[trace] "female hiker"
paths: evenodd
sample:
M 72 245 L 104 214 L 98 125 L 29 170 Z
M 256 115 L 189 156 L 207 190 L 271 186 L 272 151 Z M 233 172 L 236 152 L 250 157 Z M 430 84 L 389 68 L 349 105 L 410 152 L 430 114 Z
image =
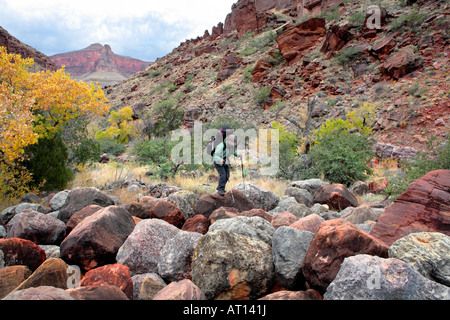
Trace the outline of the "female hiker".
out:
M 230 135 L 225 138 L 224 142 L 222 142 L 216 146 L 213 156 L 214 165 L 219 174 L 219 180 L 217 189 L 217 193 L 222 196 L 225 195 L 225 188 L 230 176 L 229 157 L 233 154 L 237 157 L 243 157 L 236 151 L 237 141 L 237 137 L 234 135 Z

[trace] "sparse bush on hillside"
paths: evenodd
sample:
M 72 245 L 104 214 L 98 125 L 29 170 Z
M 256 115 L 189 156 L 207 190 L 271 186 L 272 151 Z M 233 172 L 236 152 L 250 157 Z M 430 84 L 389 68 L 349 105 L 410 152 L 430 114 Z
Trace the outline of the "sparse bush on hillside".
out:
M 436 136 L 432 135 L 427 142 L 427 146 L 431 152 L 418 152 L 416 156 L 410 161 L 403 164 L 402 165 L 403 174 L 389 178 L 389 186 L 384 191 L 387 195 L 391 196 L 394 200 L 401 194 L 405 192 L 409 185 L 411 183 L 425 175 L 427 173 L 431 171 L 442 169 L 450 170 L 450 137 L 441 145 L 437 144 Z
M 338 52 L 334 57 L 334 60 L 340 65 L 344 67 L 348 66 L 353 61 L 357 59 L 361 54 L 363 50 L 361 47 L 348 47 L 350 48 L 343 49 Z
M 339 5 L 335 5 L 321 12 L 318 16 L 320 18 L 324 18 L 327 22 L 330 21 L 335 20 L 339 18 Z
M 253 32 L 253 34 L 252 39 L 245 48 L 241 51 L 240 51 L 238 55 L 242 57 L 243 56 L 248 56 L 256 53 L 260 51 L 264 51 L 266 50 L 275 43 L 276 33 L 273 31 L 264 32 L 261 36 L 255 37 Z M 244 35 L 244 40 L 246 40 L 246 38 L 247 34 L 245 37 Z
M 159 101 L 152 106 L 151 116 L 156 118 L 156 123 L 149 134 L 156 137 L 161 137 L 167 135 L 171 131 L 178 129 L 182 124 L 184 120 L 184 111 L 177 106 L 177 99 L 173 98 L 170 98 L 166 100 Z
M 305 176 L 310 178 L 315 177 L 324 179 L 334 183 L 339 183 L 348 186 L 359 180 L 366 180 L 372 173 L 369 163 L 373 156 L 372 148 L 374 141 L 370 136 L 371 131 L 370 127 L 365 125 L 365 118 L 370 119 L 374 105 L 365 105 L 357 111 L 352 111 L 347 114 L 347 119 L 330 119 L 318 129 L 314 133 L 314 142 L 309 155 L 311 161 L 310 166 L 305 169 Z
M 258 90 L 256 88 L 253 92 L 254 99 L 258 106 L 263 106 L 265 102 L 269 97 L 272 89 L 271 87 L 262 87 L 262 88 Z
M 391 24 L 392 31 L 398 31 L 403 28 L 407 28 L 414 32 L 416 32 L 420 27 L 423 23 L 424 20 L 426 16 L 424 13 L 416 12 L 413 11 L 405 15 L 403 15 L 394 20 Z
M 272 122 L 272 128 L 279 130 L 279 166 L 278 177 L 289 180 L 293 180 L 297 178 L 300 170 L 303 169 L 301 164 L 303 163 L 301 158 L 299 158 L 298 153 L 299 138 L 295 134 L 291 133 L 280 123 L 276 122 Z

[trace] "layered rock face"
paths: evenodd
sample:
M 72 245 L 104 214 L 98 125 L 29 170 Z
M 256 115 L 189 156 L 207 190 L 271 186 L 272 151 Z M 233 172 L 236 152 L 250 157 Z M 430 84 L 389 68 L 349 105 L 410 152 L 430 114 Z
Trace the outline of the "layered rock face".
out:
M 111 85 L 124 80 L 133 74 L 149 66 L 152 62 L 147 62 L 129 57 L 121 56 L 114 53 L 109 45 L 103 45 L 96 43 L 82 50 L 59 54 L 50 57 L 58 67 L 65 66 L 66 72 L 70 73 L 74 78 L 86 81 L 93 81 L 100 82 L 101 85 Z
M 390 245 L 397 240 L 411 233 L 424 232 L 440 232 L 450 236 L 450 170 L 436 170 L 429 173 L 410 184 L 406 192 L 399 196 L 393 205 L 391 206 L 381 215 L 371 231 L 371 235 Z
M 34 70 L 38 71 L 43 69 L 48 70 L 54 71 L 58 68 L 53 61 L 48 57 L 42 53 L 35 49 L 30 46 L 23 43 L 16 38 L 11 35 L 4 29 L 0 26 L 0 47 L 6 47 L 8 53 L 20 54 L 24 58 L 33 58 L 35 62 Z

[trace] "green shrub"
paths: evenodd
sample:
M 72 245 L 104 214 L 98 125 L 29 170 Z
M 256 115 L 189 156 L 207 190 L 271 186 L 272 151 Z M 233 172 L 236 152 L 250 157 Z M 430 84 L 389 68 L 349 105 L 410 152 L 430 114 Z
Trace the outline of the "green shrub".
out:
M 258 106 L 263 106 L 265 101 L 269 98 L 272 88 L 273 87 L 262 87 L 262 88 L 258 90 L 254 90 L 253 94 L 255 102 L 256 102 Z
M 367 12 L 359 11 L 354 13 L 349 17 L 348 21 L 350 22 L 354 22 L 361 25 L 363 24 L 365 19 L 366 13 Z
M 374 154 L 372 150 L 374 140 L 368 136 L 357 133 L 353 133 L 344 129 L 331 132 L 322 136 L 318 141 L 319 143 L 314 146 L 310 154 L 312 164 L 311 173 L 313 175 L 328 180 L 333 183 L 339 183 L 348 186 L 355 182 L 360 180 L 364 181 L 373 173 L 371 169 L 368 165 Z
M 411 12 L 411 13 L 404 15 L 401 16 L 392 22 L 391 25 L 392 31 L 397 31 L 403 28 L 408 28 L 412 30 L 413 31 L 417 31 L 418 28 L 422 25 L 424 20 L 425 20 L 426 15 L 422 13 L 416 12 Z
M 23 164 L 32 175 L 33 179 L 31 186 L 36 187 L 43 185 L 42 189 L 46 191 L 59 190 L 65 189 L 69 181 L 73 179 L 74 175 L 72 171 L 67 167 L 68 161 L 68 150 L 63 141 L 60 134 L 55 134 L 55 136 L 51 138 L 40 138 L 36 144 L 27 147 L 26 154 L 28 158 Z
M 107 138 L 109 139 L 104 139 L 99 142 L 100 146 L 100 149 L 101 153 L 105 153 L 110 154 L 117 156 L 124 153 L 126 149 L 126 145 L 115 142 L 112 138 Z
M 91 139 L 86 139 L 81 141 L 79 145 L 76 148 L 73 155 L 73 162 L 79 164 L 84 164 L 90 161 L 94 161 L 98 160 L 101 154 L 101 149 L 100 144 L 97 140 Z
M 152 166 L 156 168 L 156 175 L 162 179 L 167 179 L 175 176 L 178 170 L 181 165 L 171 161 L 171 153 L 173 148 L 177 142 L 173 142 L 167 137 L 163 137 L 161 138 L 154 138 L 149 140 L 138 142 L 133 146 L 132 153 L 137 156 L 137 160 L 142 164 Z
M 168 98 L 170 99 L 160 101 L 156 103 L 152 106 L 152 110 L 151 115 L 157 119 L 155 125 L 151 131 L 151 135 L 158 137 L 166 136 L 169 132 L 179 128 L 183 123 L 184 119 L 183 117 L 185 112 L 177 107 L 177 99 L 173 98 Z
M 348 47 L 350 48 L 343 49 L 338 52 L 334 57 L 335 61 L 340 65 L 344 67 L 349 66 L 351 62 L 355 60 L 359 57 L 361 56 L 363 49 L 360 47 Z

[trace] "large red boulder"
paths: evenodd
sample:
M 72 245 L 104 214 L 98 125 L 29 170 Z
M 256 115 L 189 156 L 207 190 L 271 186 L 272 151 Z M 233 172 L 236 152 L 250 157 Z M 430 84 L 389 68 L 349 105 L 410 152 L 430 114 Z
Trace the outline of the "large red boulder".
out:
M 411 233 L 424 232 L 440 232 L 450 236 L 450 170 L 436 170 L 428 173 L 424 176 L 410 184 L 406 192 L 399 196 L 392 206 L 387 208 L 383 214 L 379 217 L 377 222 L 373 227 L 371 234 L 375 237 L 390 245 L 398 239 Z
M 208 232 L 208 229 L 210 225 L 210 222 L 208 218 L 203 215 L 195 215 L 194 217 L 190 218 L 186 221 L 181 229 L 181 230 L 200 233 L 204 235 Z
M 5 266 L 25 265 L 32 271 L 36 270 L 41 264 L 45 261 L 46 257 L 45 251 L 43 250 L 37 245 L 31 241 L 23 239 L 15 238 L 11 238 L 7 239 L 0 239 L 0 249 L 3 253 L 4 257 Z
M 388 246 L 374 237 L 360 229 L 348 221 L 341 219 L 334 219 L 323 222 L 313 238 L 303 261 L 302 269 L 306 280 L 312 288 L 324 293 L 329 284 L 333 281 L 339 270 L 342 263 L 346 257 L 361 254 L 376 255 L 384 258 L 388 258 Z
M 152 208 L 149 215 L 153 218 L 161 219 L 177 227 L 177 228 L 181 228 L 185 222 L 185 219 L 183 214 L 179 208 L 173 204 L 169 202 L 165 201 L 160 201 Z
M 349 31 L 351 25 L 347 24 L 342 26 L 338 25 L 333 25 L 328 31 L 324 43 L 321 48 L 321 52 L 326 54 L 330 56 L 335 53 L 342 49 L 347 43 L 353 39 L 353 34 Z
M 135 223 L 128 211 L 120 207 L 115 206 L 111 206 L 100 210 L 80 222 L 64 240 L 60 245 L 61 258 L 69 264 L 77 265 L 86 271 L 88 271 L 96 267 L 116 262 L 115 258 L 119 249 L 135 227 Z
M 358 202 L 354 195 L 342 184 L 335 184 L 331 185 L 326 185 L 322 186 L 315 192 L 314 197 L 314 203 L 327 204 L 331 210 L 336 210 L 340 211 L 350 206 L 354 207 L 358 207 Z
M 204 215 L 208 218 L 215 209 L 222 207 L 232 207 L 237 208 L 239 212 L 248 211 L 254 208 L 254 204 L 241 192 L 233 188 L 232 195 L 229 191 L 224 197 L 218 194 L 203 195 L 197 202 L 194 209 L 195 213 Z
M 82 220 L 92 215 L 96 212 L 102 209 L 102 207 L 97 205 L 90 205 L 73 214 L 70 218 L 66 225 L 66 231 L 68 235 Z
M 262 80 L 270 71 L 273 67 L 273 65 L 269 60 L 268 58 L 263 58 L 259 60 L 258 60 L 253 71 L 252 72 L 252 77 L 251 81 L 255 83 L 256 83 Z
M 325 221 L 323 218 L 316 214 L 312 214 L 307 216 L 306 216 L 291 224 L 290 227 L 300 230 L 303 230 L 308 231 L 314 233 L 318 230 L 321 224 Z
M 240 66 L 243 61 L 236 53 L 232 52 L 228 52 L 220 62 L 220 64 L 222 67 L 218 72 L 217 77 L 217 81 L 222 81 L 226 79 L 232 75 Z
M 290 63 L 294 62 L 302 56 L 302 52 L 316 45 L 326 34 L 325 21 L 323 18 L 313 18 L 306 21 L 288 28 L 277 36 L 276 40 L 279 49 L 282 53 L 283 57 Z
M 128 299 L 133 300 L 133 284 L 130 273 L 128 267 L 117 263 L 97 268 L 90 271 L 85 274 L 81 281 L 81 286 L 107 286 L 111 285 L 120 288 L 128 298 Z
M 421 57 L 415 54 L 412 46 L 409 46 L 389 56 L 386 60 L 381 66 L 380 70 L 383 74 L 396 80 L 412 72 L 421 67 L 422 63 Z

